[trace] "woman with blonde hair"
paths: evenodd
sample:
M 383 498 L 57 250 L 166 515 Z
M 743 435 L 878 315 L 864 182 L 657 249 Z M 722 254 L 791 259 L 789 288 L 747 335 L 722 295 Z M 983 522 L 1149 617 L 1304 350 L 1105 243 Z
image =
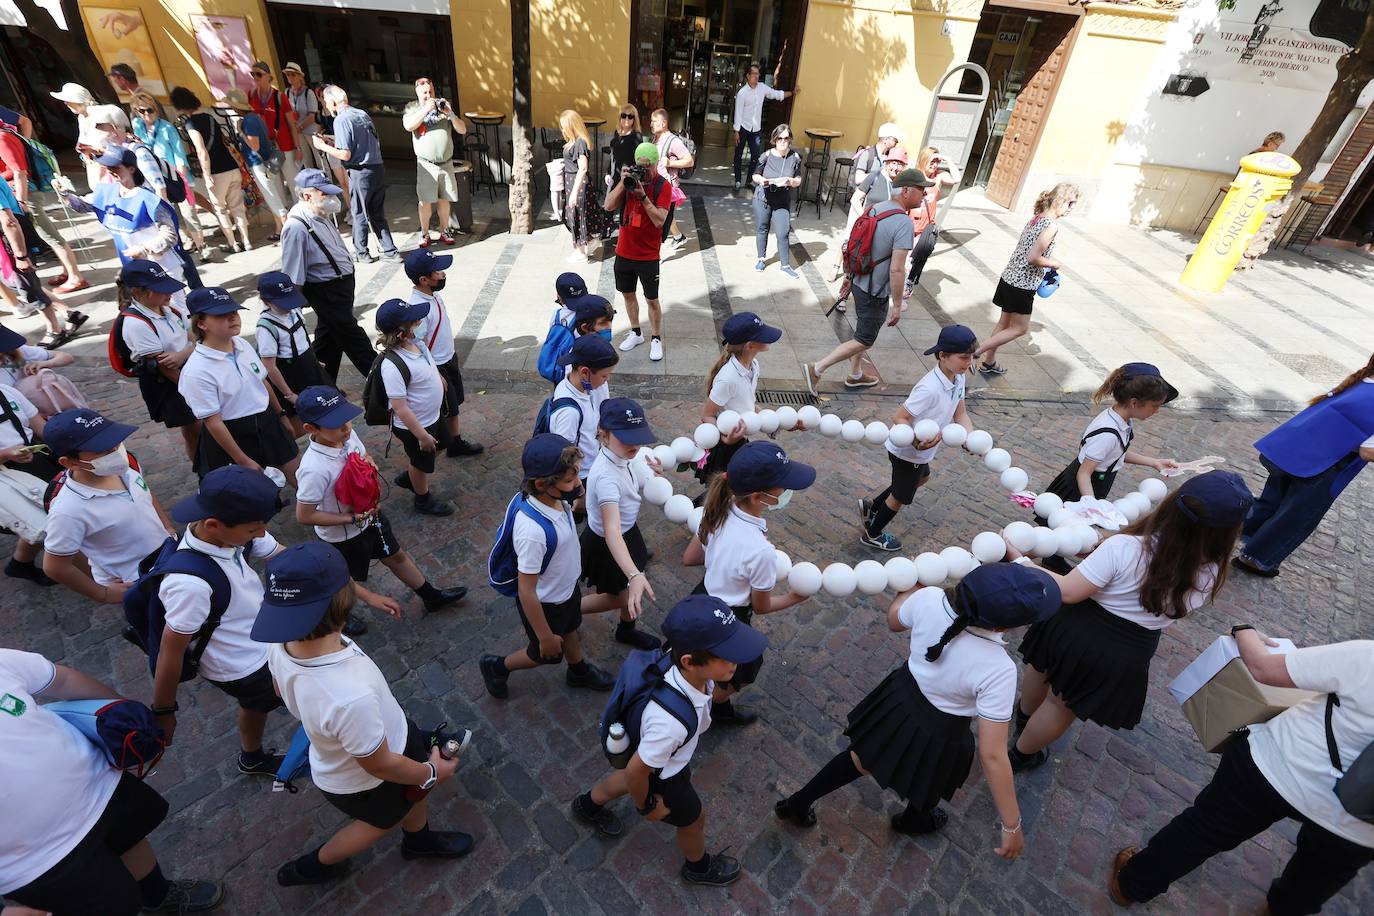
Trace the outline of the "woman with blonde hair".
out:
M 641 123 L 637 109 L 632 103 L 626 103 L 620 107 L 615 133 L 609 141 L 610 163 L 607 179 L 607 188 L 613 188 L 621 181 L 621 171 L 623 167 L 633 167 L 635 163 L 634 151 L 643 140 Z
M 1011 257 L 999 280 L 992 302 L 1002 310 L 1002 315 L 992 333 L 973 355 L 984 359 L 979 371 L 987 375 L 1002 375 L 1007 370 L 996 362 L 997 349 L 1027 333 L 1036 292 L 1048 275 L 1056 272 L 1064 265 L 1051 256 L 1057 236 L 1058 221 L 1072 211 L 1079 197 L 1079 189 L 1071 183 L 1061 182 L 1037 197 L 1032 217 L 1023 230 Z
M 575 110 L 567 109 L 559 115 L 559 127 L 564 140 L 563 155 L 565 198 L 563 220 L 572 237 L 574 251 L 567 260 L 574 263 L 588 262 L 587 246 L 592 236 L 599 233 L 593 231 L 592 222 L 600 211 L 597 192 L 590 177 L 590 157 L 592 142 L 581 116 Z
M 177 204 L 182 218 L 181 227 L 192 251 L 204 250 L 205 243 L 196 208 L 194 182 L 185 148 L 175 127 L 162 116 L 161 107 L 155 97 L 142 90 L 132 95 L 131 108 L 135 116 L 131 121 L 131 129 L 135 136 L 178 173 L 185 187 L 185 199 Z

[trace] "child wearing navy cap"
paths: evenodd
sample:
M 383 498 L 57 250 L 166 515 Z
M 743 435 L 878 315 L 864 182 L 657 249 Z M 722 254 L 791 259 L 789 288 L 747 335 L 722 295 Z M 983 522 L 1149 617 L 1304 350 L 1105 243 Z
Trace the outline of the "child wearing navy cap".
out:
M 232 464 L 255 470 L 276 466 L 294 486 L 298 449 L 283 418 L 280 403 L 268 380 L 267 371 L 253 347 L 238 336 L 241 329 L 239 312 L 243 307 L 221 287 L 202 287 L 191 292 L 186 299 L 191 313 L 190 334 L 198 342 L 181 370 L 177 387 L 195 417 L 205 425 L 193 467 L 202 478 L 212 470 Z
M 548 432 L 529 439 L 522 452 L 523 492 L 528 510 L 539 513 L 541 521 L 527 516 L 524 511 L 516 512 L 511 533 L 518 573 L 517 607 L 528 645 L 505 656 L 482 655 L 479 665 L 487 692 L 497 699 L 507 698 L 509 673 L 567 661 L 567 685 L 606 692 L 614 685 L 614 678 L 585 659 L 578 632 L 582 621 L 582 597 L 578 582 L 582 575 L 581 552 L 570 504 L 582 492 L 577 473 L 583 459 L 579 448 L 562 436 Z M 551 551 L 545 525 L 550 527 L 556 539 Z
M 195 461 L 202 425 L 178 390 L 179 377 L 196 346 L 189 336 L 190 323 L 185 308 L 185 285 L 153 261 L 133 258 L 123 266 L 116 282 L 118 312 L 111 332 L 116 346 L 121 348 L 138 379 L 139 389 L 151 420 L 179 430 L 189 459 Z
M 693 593 L 709 594 L 724 601 L 744 623 L 751 623 L 754 614 L 769 614 L 790 608 L 806 599 L 795 593 L 778 596 L 771 593 L 777 583 L 776 551 L 768 539 L 764 512 L 784 509 L 796 491 L 808 488 L 815 482 L 815 468 L 789 459 L 780 447 L 769 441 L 755 441 L 742 446 L 731 459 L 725 473 L 716 475 L 708 488 L 700 527 L 683 554 L 684 566 L 705 565 L 705 576 Z M 712 719 L 722 725 L 745 726 L 757 720 L 757 713 L 734 708 L 732 696 L 756 680 L 763 661 L 761 657 L 740 665 L 732 677 L 714 687 Z
M 767 638 L 741 620 L 722 600 L 707 595 L 692 595 L 680 601 L 665 618 L 663 628 L 673 662 L 662 682 L 687 699 L 697 714 L 697 726 L 690 736 L 686 725 L 652 699 L 644 706 L 639 727 L 639 743 L 625 769 L 614 772 L 571 803 L 575 818 L 596 828 L 600 836 L 617 837 L 624 831 L 620 818 L 606 806 L 616 799 L 628 794 L 640 815 L 651 821 L 663 821 L 677 828 L 676 840 L 685 860 L 679 873 L 687 883 L 718 886 L 731 885 L 741 874 L 740 862 L 724 853 L 708 854 L 705 847 L 705 808 L 691 780 L 690 763 L 702 734 L 713 724 L 711 697 L 716 685 L 730 681 L 738 667 L 758 661 L 767 645 Z
M 439 784 L 453 778 L 460 759 L 446 759 L 401 708 L 381 671 L 360 647 L 341 633 L 357 597 L 344 556 L 323 543 L 313 542 L 288 547 L 267 564 L 269 584 L 252 630 L 253 640 L 268 644 L 268 664 L 274 685 L 291 714 L 300 720 L 310 740 L 310 777 L 331 805 L 352 819 L 322 845 L 280 867 L 277 882 L 284 886 L 323 884 L 346 874 L 348 859 L 374 846 L 398 825 L 402 828 L 401 858 L 461 858 L 473 849 L 474 839 L 466 833 L 430 829 L 426 796 Z M 465 748 L 472 732 L 463 729 L 457 737 Z
M 869 773 L 883 789 L 891 789 L 907 802 L 906 810 L 890 819 L 896 832 L 917 835 L 941 830 L 949 818 L 938 802 L 950 799 L 969 777 L 974 756 L 974 736 L 969 726 L 977 719 L 977 749 L 1001 822 L 1000 844 L 994 850 L 1006 859 L 1017 859 L 1025 845 L 1007 749 L 1008 734 L 1016 696 L 1016 667 L 1003 642 L 1004 631 L 1044 621 L 1060 609 L 1060 590 L 1050 576 L 1023 559 L 1017 564 L 990 564 L 976 568 L 954 588 L 918 587 L 899 594 L 888 607 L 887 624 L 893 632 L 910 631 L 910 655 L 850 712 L 845 733 L 851 745 L 831 759 L 803 788 L 774 805 L 777 816 L 803 828 L 816 825 L 814 802 Z
M 325 384 L 324 372 L 315 354 L 301 311 L 308 301 L 287 274 L 278 271 L 263 273 L 258 279 L 257 290 L 265 306 L 256 324 L 256 346 L 282 409 L 289 421 L 296 437 L 303 435 L 303 428 L 296 414 L 295 402 L 300 392 L 311 386 Z
M 571 349 L 558 360 L 559 365 L 568 367 L 567 375 L 554 388 L 551 397 L 553 403 L 564 401 L 564 405 L 551 411 L 549 417 L 549 431 L 563 437 L 578 446 L 582 454 L 578 477 L 585 482 L 599 449 L 597 431 L 602 403 L 609 397 L 609 382 L 619 361 L 618 353 L 610 342 L 597 335 L 576 338 Z M 584 502 L 579 499 L 576 508 L 581 509 Z
M 567 324 L 572 315 L 572 303 L 589 292 L 585 279 L 575 272 L 564 272 L 557 277 L 555 283 L 555 297 L 556 307 L 552 314 L 549 325 L 551 329 L 555 324 Z
M 1064 734 L 1078 718 L 1114 729 L 1133 729 L 1140 721 L 1147 693 L 1150 664 L 1165 628 L 1214 600 L 1227 578 L 1228 562 L 1253 499 L 1243 480 L 1234 472 L 1214 471 L 1192 478 L 1170 493 L 1151 513 L 1104 541 L 1067 576 L 1050 572 L 1060 586 L 1064 605 L 1056 615 L 1029 628 L 1019 646 L 1026 668 L 1017 715 L 1018 737 L 1009 755 L 1014 770 L 1032 769 L 1047 761 L 1046 747 Z M 1020 556 L 1009 546 L 1010 556 Z
M 965 377 L 971 365 L 977 341 L 973 332 L 962 324 L 942 327 L 936 344 L 924 351 L 925 355 L 936 355 L 936 365 L 912 389 L 907 398 L 894 414 L 892 424 L 914 425 L 922 420 L 931 419 L 942 428 L 954 421 L 970 432 L 973 424 L 967 413 Z M 917 489 L 929 480 L 931 462 L 938 450 L 943 434 L 938 432 L 932 439 L 903 446 L 896 445 L 889 439 L 886 444 L 891 470 L 890 485 L 878 494 L 860 500 L 861 520 L 861 543 L 886 551 L 901 550 L 901 541 L 884 530 L 900 510 L 913 502 Z
M 756 392 L 760 375 L 758 355 L 766 351 L 782 337 L 782 330 L 765 324 L 754 312 L 740 312 L 726 320 L 722 327 L 723 350 L 705 379 L 707 396 L 701 413 L 701 423 L 715 424 L 717 416 L 724 410 L 732 410 L 740 414 L 756 410 Z M 710 478 L 725 470 L 734 453 L 747 442 L 745 426 L 742 419 L 732 432 L 722 435 L 719 442 L 709 450 L 704 464 L 695 471 L 696 477 L 704 484 L 709 484 Z
M 429 309 L 415 335 L 425 343 L 445 383 L 445 420 L 450 438 L 445 454 L 450 458 L 475 456 L 484 452 L 484 446 L 464 439 L 460 432 L 460 409 L 465 400 L 465 391 L 448 310 L 439 294 L 446 284 L 446 269 L 453 264 L 453 255 L 437 255 L 423 247 L 407 255 L 404 268 L 414 287 L 408 299 L 411 304 L 429 304 Z

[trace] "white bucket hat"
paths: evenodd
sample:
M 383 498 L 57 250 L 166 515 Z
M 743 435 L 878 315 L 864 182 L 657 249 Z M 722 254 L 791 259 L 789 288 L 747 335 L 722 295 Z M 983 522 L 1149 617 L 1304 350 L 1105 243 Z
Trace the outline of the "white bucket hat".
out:
M 97 101 L 89 90 L 79 84 L 68 82 L 58 91 L 49 93 L 52 97 L 60 101 L 78 104 L 93 104 Z
M 891 138 L 898 143 L 902 143 L 903 137 L 902 132 L 894 122 L 886 122 L 880 127 L 877 135 L 879 139 L 886 138 Z

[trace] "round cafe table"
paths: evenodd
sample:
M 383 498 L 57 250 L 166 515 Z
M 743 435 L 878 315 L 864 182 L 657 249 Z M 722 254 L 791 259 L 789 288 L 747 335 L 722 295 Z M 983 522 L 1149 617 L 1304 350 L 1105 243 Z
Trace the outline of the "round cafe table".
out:
M 500 146 L 500 134 L 499 127 L 504 121 L 506 117 L 505 113 L 480 110 L 464 112 L 464 116 L 472 122 L 486 145 L 489 153 L 494 153 L 498 167 L 498 173 L 494 181 L 499 184 L 505 184 L 504 167 L 504 159 Z M 487 174 L 491 175 L 489 161 L 483 161 L 481 167 L 486 170 Z

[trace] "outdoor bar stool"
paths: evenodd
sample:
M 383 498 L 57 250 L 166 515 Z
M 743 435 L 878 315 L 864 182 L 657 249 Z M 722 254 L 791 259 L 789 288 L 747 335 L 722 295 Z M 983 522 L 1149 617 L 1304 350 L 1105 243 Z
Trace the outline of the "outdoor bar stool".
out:
M 488 187 L 490 199 L 494 202 L 495 198 L 494 188 L 496 183 L 489 167 L 488 160 L 489 146 L 484 138 L 476 132 L 463 135 L 463 154 L 470 161 L 472 189 L 474 193 L 484 184 Z
M 475 182 L 486 181 L 494 201 L 494 184 L 506 184 L 499 126 L 504 122 L 506 115 L 502 113 L 482 110 L 464 112 L 464 116 L 474 124 L 475 130 L 470 136 L 476 142 L 465 142 L 465 148 L 471 153 L 476 155 L 480 162 L 475 162 Z M 497 174 L 493 174 L 490 167 L 489 156 L 494 151 L 497 158 Z
M 550 129 L 541 127 L 539 130 L 540 136 L 540 142 L 546 154 L 546 162 L 552 162 L 556 159 L 561 159 L 562 155 L 563 141 L 560 134 L 555 134 L 554 138 L 550 138 Z
M 855 159 L 851 157 L 835 157 L 828 189 L 829 200 L 828 209 L 833 209 L 836 199 L 837 192 L 842 190 L 847 192 L 853 175 Z
M 805 132 L 812 142 L 810 149 L 803 165 L 803 179 L 799 196 L 800 201 L 814 200 L 818 219 L 820 215 L 826 174 L 830 165 L 830 148 L 833 141 L 843 136 L 842 132 L 824 128 L 807 128 Z M 808 182 L 814 172 L 815 180 L 814 196 L 810 198 L 806 197 Z

